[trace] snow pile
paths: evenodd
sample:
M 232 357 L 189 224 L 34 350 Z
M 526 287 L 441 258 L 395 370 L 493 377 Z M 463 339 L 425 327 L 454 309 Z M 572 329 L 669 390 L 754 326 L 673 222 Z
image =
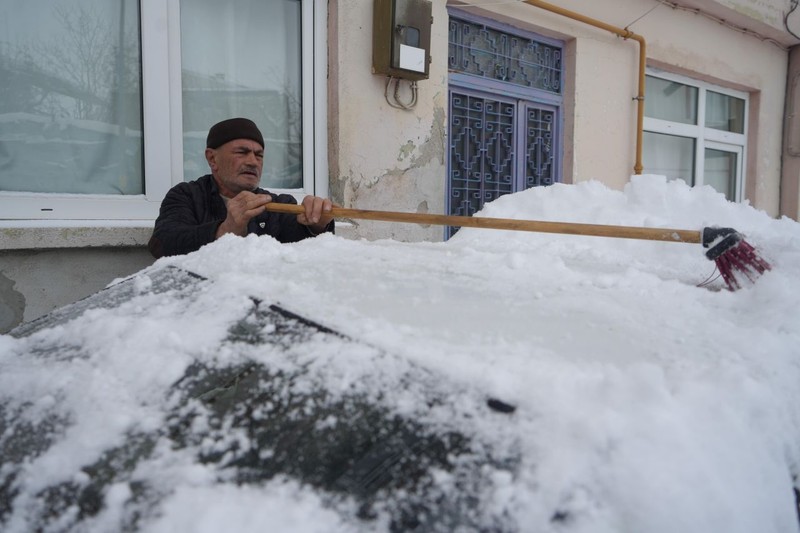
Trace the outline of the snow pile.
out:
M 774 267 L 754 284 L 730 293 L 717 278 L 706 288 L 697 288 L 715 272 L 699 244 L 470 229 L 463 229 L 447 243 L 366 242 L 326 235 L 289 246 L 268 239 L 226 237 L 188 256 L 162 259 L 153 268 L 175 265 L 213 280 L 179 312 L 161 295 L 148 295 L 142 281 L 142 297 L 118 310 L 92 310 L 78 320 L 22 339 L 0 336 L 0 398 L 27 398 L 45 413 L 60 401 L 76 402 L 75 410 L 96 410 L 97 424 L 83 424 L 81 436 L 69 435 L 47 452 L 48 469 L 37 465 L 31 486 L 40 486 L 132 429 L 158 425 L 158 392 L 179 378 L 193 359 L 234 357 L 214 350 L 214 344 L 248 305 L 248 295 L 276 304 L 368 344 L 398 359 L 324 353 L 330 376 L 371 386 L 363 377 L 380 373 L 379 388 L 412 365 L 451 380 L 454 390 L 472 390 L 517 406 L 502 426 L 482 419 L 467 405 L 429 417 L 463 416 L 487 442 L 512 443 L 522 458 L 516 476 L 494 475 L 493 502 L 525 531 L 620 532 L 785 532 L 799 529 L 793 490 L 800 467 L 800 223 L 772 219 L 746 205 L 729 203 L 709 187 L 695 189 L 657 176 L 635 176 L 624 191 L 613 191 L 596 182 L 537 188 L 498 199 L 485 207 L 482 216 L 699 230 L 706 226 L 734 226 Z M 294 531 L 348 530 L 313 494 L 289 481 L 276 480 L 261 487 L 216 486 L 204 470 L 186 465 L 186 480 L 163 501 L 162 513 L 147 523 L 152 530 L 216 531 L 231 516 L 238 531 L 263 531 L 265 527 L 284 523 Z M 81 355 L 66 368 L 42 364 L 28 355 L 53 336 L 70 342 Z M 69 390 L 69 381 L 106 387 L 60 398 L 49 390 Z M 415 413 L 423 407 L 400 395 L 395 409 Z M 106 494 L 108 509 L 122 507 L 127 493 Z M 113 412 L 96 403 L 102 397 L 116 402 Z M 97 523 L 108 528 L 114 517 L 107 513 Z M 252 501 L 270 501 L 256 513 Z M 298 516 L 307 517 L 302 530 L 297 524 Z

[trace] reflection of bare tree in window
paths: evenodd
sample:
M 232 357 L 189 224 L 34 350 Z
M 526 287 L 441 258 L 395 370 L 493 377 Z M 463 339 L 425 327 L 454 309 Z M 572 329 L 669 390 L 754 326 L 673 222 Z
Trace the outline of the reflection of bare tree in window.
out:
M 56 117 L 137 124 L 139 120 L 137 111 L 133 122 L 120 115 L 120 103 L 131 97 L 139 99 L 139 60 L 138 39 L 124 28 L 124 6 L 119 6 L 118 25 L 91 6 L 80 2 L 75 4 L 60 4 L 52 7 L 51 17 L 58 25 L 59 29 L 50 40 L 0 49 L 0 71 L 8 70 L 11 75 L 3 83 L 13 90 L 2 98 L 3 111 L 20 111 Z
M 254 102 L 257 112 L 256 116 L 266 117 L 266 122 L 262 127 L 262 131 L 267 132 L 266 135 L 273 137 L 270 132 L 274 132 L 284 146 L 289 164 L 289 171 L 299 172 L 299 166 L 302 159 L 302 105 L 300 88 L 293 84 L 280 72 L 273 67 L 266 76 L 271 79 L 274 85 L 279 88 L 276 94 L 278 98 L 278 104 L 284 107 L 284 113 L 276 113 L 274 107 L 277 102 L 260 99 Z
M 83 90 L 89 95 L 104 96 L 108 94 L 109 72 L 113 72 L 112 40 L 110 29 L 94 9 L 81 4 L 75 9 L 65 9 L 62 5 L 53 8 L 54 17 L 65 30 L 63 41 L 43 44 L 41 56 L 44 61 L 45 71 L 56 73 Z M 95 120 L 101 119 L 105 106 L 86 98 L 75 100 L 75 118 Z
M 65 193 L 140 194 L 144 191 L 142 168 L 139 22 L 135 4 L 119 0 L 64 0 L 57 2 L 39 2 L 39 22 L 22 26 L 6 40 L 0 35 L 0 113 L 8 115 L 2 123 L 3 148 L 9 155 L 8 172 L 2 176 L 2 190 Z
M 0 113 L 25 112 L 33 112 L 41 105 L 45 95 L 38 91 L 32 91 L 30 82 L 24 78 L 32 78 L 39 70 L 34 64 L 32 57 L 22 49 L 16 48 L 12 49 L 7 46 L 0 46 L 0 92 L 2 96 L 0 100 Z

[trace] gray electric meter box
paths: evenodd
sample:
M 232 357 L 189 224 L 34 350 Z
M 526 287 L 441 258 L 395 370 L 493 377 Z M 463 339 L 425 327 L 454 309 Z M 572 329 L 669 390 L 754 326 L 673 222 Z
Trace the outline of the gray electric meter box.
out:
M 431 29 L 432 21 L 432 3 L 427 0 L 374 0 L 373 33 L 373 74 L 378 74 L 415 81 L 429 78 Z

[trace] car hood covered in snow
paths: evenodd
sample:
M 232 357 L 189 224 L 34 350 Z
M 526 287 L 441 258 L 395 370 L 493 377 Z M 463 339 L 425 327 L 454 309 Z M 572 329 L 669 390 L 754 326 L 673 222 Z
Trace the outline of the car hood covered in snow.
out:
M 235 531 L 642 531 L 794 531 L 798 526 L 795 490 L 800 467 L 800 224 L 771 218 L 745 205 L 728 203 L 710 188 L 692 188 L 654 176 L 639 176 L 622 191 L 612 191 L 595 182 L 539 188 L 501 198 L 485 207 L 482 216 L 694 229 L 712 225 L 736 227 L 774 267 L 753 284 L 729 293 L 716 278 L 699 245 L 464 229 L 446 243 L 365 242 L 328 235 L 286 246 L 264 237 L 226 237 L 186 257 L 167 258 L 93 296 L 0 337 L 0 525 L 4 531 L 52 530 Z

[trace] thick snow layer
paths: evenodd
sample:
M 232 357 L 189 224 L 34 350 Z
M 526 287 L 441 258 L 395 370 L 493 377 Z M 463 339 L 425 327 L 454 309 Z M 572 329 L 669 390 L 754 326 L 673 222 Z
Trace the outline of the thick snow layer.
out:
M 699 230 L 707 226 L 734 226 L 772 265 L 772 270 L 736 292 L 727 291 L 719 278 L 699 288 L 715 271 L 698 244 L 463 228 L 447 243 L 367 242 L 327 235 L 286 246 L 267 238 L 227 236 L 189 256 L 161 259 L 153 268 L 176 265 L 211 279 L 214 285 L 177 318 L 167 300 L 148 308 L 146 271 L 140 274 L 143 298 L 136 301 L 136 333 L 130 330 L 130 313 L 96 309 L 68 324 L 21 339 L 0 335 L 0 399 L 27 398 L 46 412 L 55 402 L 75 402 L 74 410 L 94 412 L 30 467 L 30 493 L 117 441 L 126 430 L 158 426 L 158 392 L 179 378 L 194 358 L 234 356 L 208 352 L 253 297 L 277 304 L 394 356 L 380 359 L 366 354 L 308 353 L 308 361 L 324 358 L 329 378 L 346 381 L 379 374 L 388 381 L 411 365 L 448 378 L 456 390 L 475 390 L 518 406 L 502 428 L 475 420 L 473 430 L 489 442 L 512 441 L 523 457 L 518 476 L 495 475 L 492 500 L 525 531 L 620 532 L 786 532 L 799 530 L 793 490 L 800 472 L 800 223 L 773 219 L 747 205 L 730 203 L 709 187 L 694 188 L 656 176 L 635 176 L 623 191 L 613 191 L 596 182 L 536 188 L 503 197 L 486 206 L 479 216 Z M 279 478 L 261 487 L 214 484 L 213 476 L 197 465 L 173 466 L 176 488 L 164 498 L 161 514 L 146 524 L 153 531 L 217 531 L 223 526 L 232 530 L 345 531 L 349 528 L 307 488 Z M 50 336 L 74 343 L 84 356 L 70 362 L 67 369 L 26 356 Z M 122 486 L 105 495 L 108 510 L 93 523 L 99 531 L 111 528 L 129 490 Z M 395 398 L 397 410 L 415 411 L 413 394 Z M 70 382 L 95 385 L 69 394 Z M 428 416 L 458 417 L 458 407 Z M 15 522 L 10 530 L 24 531 L 24 523 Z

